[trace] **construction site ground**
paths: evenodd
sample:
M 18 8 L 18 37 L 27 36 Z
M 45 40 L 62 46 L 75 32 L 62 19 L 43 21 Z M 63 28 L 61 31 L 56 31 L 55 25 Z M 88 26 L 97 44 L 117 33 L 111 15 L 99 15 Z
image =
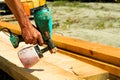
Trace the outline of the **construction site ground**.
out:
M 59 2 L 60 3 L 55 2 L 53 3 L 49 3 L 48 5 L 52 11 L 53 15 L 53 22 L 57 22 L 61 25 L 54 29 L 54 33 L 57 33 L 62 35 L 76 38 L 93 42 L 111 46 L 116 47 L 120 47 L 120 13 L 120 4 L 118 3 L 85 3 L 73 2 L 69 3 L 63 2 L 65 3 Z

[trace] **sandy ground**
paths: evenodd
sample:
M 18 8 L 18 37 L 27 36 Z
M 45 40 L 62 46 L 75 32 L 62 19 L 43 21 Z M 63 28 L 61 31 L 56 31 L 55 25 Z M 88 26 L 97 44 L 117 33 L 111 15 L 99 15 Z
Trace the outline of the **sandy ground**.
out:
M 59 23 L 60 25 L 61 26 L 56 26 L 53 31 L 53 33 L 57 33 L 62 35 L 71 37 L 76 38 L 83 40 L 89 41 L 102 44 L 111 46 L 116 47 L 120 47 L 120 13 L 120 4 L 116 3 L 80 3 L 76 5 L 78 6 L 59 6 L 54 7 L 50 4 L 48 4 L 53 14 L 53 23 Z
M 120 47 L 120 12 L 120 4 L 116 3 L 78 3 L 80 2 L 74 3 L 70 3 L 62 2 L 62 6 L 60 2 L 48 2 L 48 5 L 52 13 L 53 17 L 53 23 L 59 23 L 59 26 L 54 26 L 53 33 L 57 33 L 58 34 L 75 38 L 79 39 L 93 42 L 98 43 L 115 47 Z M 2 20 L 6 19 L 1 16 L 0 15 L 0 19 Z M 35 23 L 32 21 L 31 21 L 31 22 Z M 8 18 L 10 17 L 5 17 Z M 64 4 L 66 5 L 63 5 Z

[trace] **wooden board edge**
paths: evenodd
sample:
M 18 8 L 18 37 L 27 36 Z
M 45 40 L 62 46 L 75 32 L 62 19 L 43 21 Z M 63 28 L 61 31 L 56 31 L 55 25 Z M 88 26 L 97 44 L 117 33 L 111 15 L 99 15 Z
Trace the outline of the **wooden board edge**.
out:
M 9 75 L 16 80 L 39 80 L 39 79 L 26 71 L 25 72 L 22 68 L 18 67 L 14 64 L 10 62 L 4 58 L 0 56 L 0 69 L 7 73 Z
M 74 54 L 70 52 L 62 50 L 63 49 L 58 49 L 59 52 L 63 54 L 68 55 L 79 60 L 90 64 L 100 68 L 107 71 L 112 74 L 117 76 L 120 77 L 120 67 L 110 64 L 97 60 L 93 59 L 83 56 L 82 56 L 78 54 Z
M 6 28 L 10 29 L 12 33 L 19 35 L 21 34 L 21 30 L 19 25 L 16 24 L 12 24 L 11 22 L 6 22 L 0 21 L 0 29 Z
M 92 58 L 98 59 L 102 61 L 109 62 L 107 63 L 113 64 L 119 66 L 120 66 L 120 56 L 119 52 L 120 54 L 120 49 L 111 47 L 110 46 L 106 46 L 98 44 L 96 44 L 89 42 L 76 39 L 72 38 L 70 38 L 58 35 L 53 35 L 53 38 L 52 38 L 56 46 L 61 48 L 64 49 L 78 53 L 83 55 L 88 56 Z M 1 22 L 0 20 L 0 27 L 7 27 L 11 29 L 11 31 L 15 33 L 15 34 L 19 34 L 19 35 L 21 34 L 21 30 L 19 26 L 20 25 L 15 25 L 9 22 Z
M 100 60 L 114 65 L 120 66 L 120 56 L 119 52 L 120 54 L 120 50 L 119 48 L 115 48 L 110 46 L 106 46 L 101 44 L 92 43 L 87 41 L 84 41 L 73 38 L 63 36 L 57 35 L 53 35 L 52 39 L 56 47 L 66 50 L 70 51 L 86 56 Z

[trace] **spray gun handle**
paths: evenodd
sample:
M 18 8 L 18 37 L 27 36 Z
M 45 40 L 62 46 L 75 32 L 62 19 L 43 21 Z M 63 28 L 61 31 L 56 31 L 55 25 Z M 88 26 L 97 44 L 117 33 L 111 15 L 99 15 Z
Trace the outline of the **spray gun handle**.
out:
M 23 40 L 22 35 L 17 35 L 13 33 L 8 29 L 10 34 L 10 40 L 14 48 L 17 48 L 19 45 L 19 43 L 24 41 L 24 38 Z M 37 29 L 34 25 L 33 26 Z
M 22 35 L 20 35 L 10 34 L 10 40 L 14 48 L 17 48 L 18 47 L 20 42 L 24 41 L 22 37 Z

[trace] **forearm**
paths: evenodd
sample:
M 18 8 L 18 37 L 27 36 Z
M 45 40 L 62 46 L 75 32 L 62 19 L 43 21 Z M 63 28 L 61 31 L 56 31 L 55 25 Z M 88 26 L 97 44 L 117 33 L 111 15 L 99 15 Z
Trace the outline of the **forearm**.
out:
M 21 28 L 22 34 L 23 40 L 24 38 L 25 43 L 30 44 L 37 44 L 42 45 L 43 41 L 41 33 L 36 29 L 34 28 L 29 19 L 29 18 L 24 10 L 24 9 L 21 2 L 19 1 L 21 0 L 5 0 L 8 6 L 12 12 L 15 16 L 17 20 L 18 21 Z
M 5 0 L 7 5 L 8 5 L 10 9 L 16 18 L 19 23 L 21 28 L 28 27 L 24 25 L 28 25 L 27 24 L 29 21 L 29 19 L 25 11 L 24 10 L 24 9 L 21 2 L 19 1 L 21 0 Z

